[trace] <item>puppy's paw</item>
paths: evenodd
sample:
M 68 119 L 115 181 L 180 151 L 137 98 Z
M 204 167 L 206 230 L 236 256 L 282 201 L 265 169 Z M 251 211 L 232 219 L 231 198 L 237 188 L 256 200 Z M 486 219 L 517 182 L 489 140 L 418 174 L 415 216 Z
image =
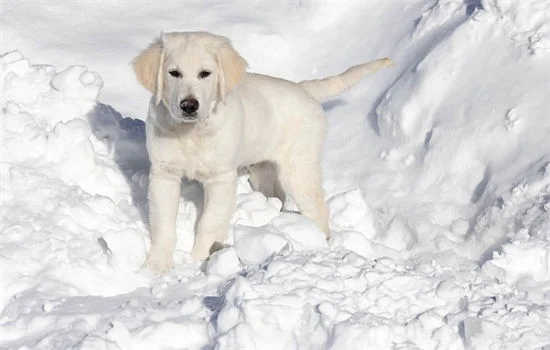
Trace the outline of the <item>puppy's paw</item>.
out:
M 143 265 L 143 267 L 152 271 L 160 274 L 165 273 L 172 269 L 174 265 L 173 259 L 171 254 L 158 254 L 150 253 Z
M 202 241 L 197 241 L 197 244 L 193 248 L 191 252 L 191 257 L 196 261 L 200 261 L 208 259 L 213 253 L 222 249 L 226 247 L 224 244 L 218 241 L 214 241 L 213 243 L 207 242 L 209 243 L 200 242 Z

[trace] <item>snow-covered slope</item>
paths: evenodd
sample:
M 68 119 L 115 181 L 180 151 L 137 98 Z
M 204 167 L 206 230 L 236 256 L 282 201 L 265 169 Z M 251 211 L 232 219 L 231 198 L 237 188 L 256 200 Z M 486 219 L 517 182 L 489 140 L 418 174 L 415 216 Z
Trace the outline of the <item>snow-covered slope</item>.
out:
M 260 1 L 236 4 L 165 1 L 154 4 L 140 2 L 4 3 L 1 55 L 0 230 L 0 347 L 10 349 L 358 349 L 545 349 L 550 347 L 550 81 L 550 4 L 545 1 L 431 1 L 419 2 L 282 2 Z M 296 80 L 335 74 L 351 65 L 382 56 L 392 56 L 397 67 L 368 78 L 348 92 L 324 105 L 330 125 L 323 165 L 333 240 L 327 245 L 318 229 L 301 215 L 281 210 L 281 202 L 250 190 L 245 176 L 240 179 L 237 207 L 228 244 L 205 264 L 192 262 L 188 254 L 193 242 L 194 221 L 201 206 L 201 187 L 194 182 L 183 185 L 178 222 L 177 267 L 161 277 L 140 269 L 149 244 L 146 222 L 147 159 L 144 144 L 144 121 L 148 94 L 136 82 L 128 62 L 162 30 L 206 30 L 229 36 L 253 70 Z

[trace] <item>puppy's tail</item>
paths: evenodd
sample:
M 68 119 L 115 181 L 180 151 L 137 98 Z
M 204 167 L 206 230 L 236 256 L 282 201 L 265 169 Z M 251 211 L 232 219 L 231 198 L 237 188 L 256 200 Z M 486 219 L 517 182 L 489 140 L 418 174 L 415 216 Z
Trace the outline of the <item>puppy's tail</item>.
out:
M 354 66 L 348 69 L 344 72 L 338 75 L 328 77 L 323 79 L 309 80 L 303 81 L 298 84 L 311 94 L 316 99 L 321 102 L 326 100 L 350 88 L 365 76 L 369 74 L 372 74 L 383 68 L 391 67 L 394 65 L 391 59 L 387 58 L 382 58 Z

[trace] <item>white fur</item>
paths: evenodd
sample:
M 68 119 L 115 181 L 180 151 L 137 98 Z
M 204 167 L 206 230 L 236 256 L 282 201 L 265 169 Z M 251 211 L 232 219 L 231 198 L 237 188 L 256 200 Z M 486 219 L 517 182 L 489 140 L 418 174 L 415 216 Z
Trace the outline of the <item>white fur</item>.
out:
M 391 65 L 390 59 L 378 60 L 354 67 L 339 76 L 319 80 L 296 83 L 259 74 L 245 73 L 246 63 L 230 45 L 226 38 L 202 32 L 164 34 L 134 60 L 134 68 L 139 81 L 152 92 L 146 131 L 148 151 L 151 163 L 149 194 L 150 224 L 152 244 L 145 266 L 157 271 L 166 271 L 172 267 L 181 177 L 196 179 L 203 184 L 205 196 L 204 212 L 199 221 L 192 256 L 198 260 L 208 258 L 214 243 L 225 240 L 235 203 L 237 170 L 248 166 L 253 186 L 267 195 L 283 198 L 285 191 L 292 197 L 303 214 L 311 218 L 330 238 L 321 175 L 320 160 L 327 124 L 318 99 L 330 97 L 349 87 L 366 74 Z M 196 120 L 183 119 L 178 102 L 190 95 L 197 99 L 200 105 Z M 174 68 L 182 72 L 182 77 L 176 78 L 167 73 Z M 207 78 L 199 78 L 198 74 L 203 69 L 213 73 Z

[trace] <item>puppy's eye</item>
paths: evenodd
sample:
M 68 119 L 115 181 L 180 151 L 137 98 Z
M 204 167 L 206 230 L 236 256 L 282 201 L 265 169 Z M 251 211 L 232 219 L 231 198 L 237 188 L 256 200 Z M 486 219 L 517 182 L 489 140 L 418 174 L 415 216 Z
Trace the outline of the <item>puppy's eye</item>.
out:
M 202 70 L 204 71 L 200 71 L 198 75 L 199 78 L 202 79 L 206 78 L 211 75 L 211 72 L 210 71 Z
M 168 73 L 173 77 L 177 78 L 181 78 L 182 76 L 181 72 L 180 72 L 177 70 L 170 70 Z

